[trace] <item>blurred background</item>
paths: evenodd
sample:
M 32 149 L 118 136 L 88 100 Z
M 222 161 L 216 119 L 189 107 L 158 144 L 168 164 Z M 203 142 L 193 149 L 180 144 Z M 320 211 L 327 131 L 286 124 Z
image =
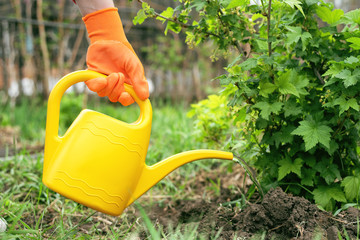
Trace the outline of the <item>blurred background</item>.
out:
M 33 97 L 41 94 L 45 99 L 59 78 L 72 71 L 86 68 L 85 60 L 87 48 L 89 44 L 85 27 L 81 19 L 81 15 L 76 5 L 70 0 L 59 0 L 55 1 L 41 0 L 16 0 L 8 1 L 0 0 L 0 33 L 1 37 L 0 46 L 0 88 L 2 98 L 17 98 L 22 96 Z M 184 43 L 183 35 L 168 33 L 168 36 L 164 36 L 164 26 L 158 21 L 148 20 L 141 25 L 133 25 L 132 20 L 141 6 L 140 2 L 134 1 L 122 0 L 115 2 L 123 22 L 126 35 L 143 63 L 147 78 L 151 80 L 152 97 L 174 100 L 182 99 L 187 102 L 202 99 L 205 94 L 205 90 L 201 83 L 205 79 L 209 79 L 218 75 L 224 65 L 221 61 L 213 63 L 208 60 L 210 52 L 204 46 L 203 49 L 189 50 Z M 174 1 L 166 1 L 158 0 L 150 2 L 153 7 L 161 12 L 169 6 L 174 5 Z M 84 92 L 83 85 L 79 85 L 74 91 Z
M 1 104 L 9 98 L 13 100 L 22 96 L 33 97 L 40 95 L 46 99 L 50 91 L 59 78 L 72 71 L 86 68 L 85 60 L 88 43 L 87 33 L 76 5 L 70 0 L 14 0 L 8 1 L 0 0 L 0 88 Z M 203 81 L 219 76 L 226 62 L 221 60 L 215 62 L 209 61 L 211 44 L 195 49 L 189 49 L 184 43 L 183 35 L 172 34 L 170 30 L 167 37 L 163 35 L 164 26 L 160 22 L 149 19 L 141 25 L 133 25 L 132 20 L 140 7 L 139 1 L 118 0 L 114 2 L 118 8 L 128 38 L 144 65 L 147 78 L 151 80 L 152 97 L 190 102 L 204 98 L 208 86 L 204 86 Z M 360 0 L 332 0 L 336 8 L 347 11 L 360 7 Z M 161 12 L 169 6 L 177 4 L 173 1 L 154 0 L 148 1 L 152 7 Z M 72 90 L 80 92 L 85 91 L 82 84 Z M 208 82 L 204 85 L 211 83 L 216 87 L 216 82 Z
M 41 147 L 44 136 L 46 109 L 46 100 L 52 88 L 61 77 L 70 72 L 86 68 L 86 54 L 89 43 L 81 15 L 76 5 L 70 0 L 59 0 L 55 1 L 45 0 L 0 0 L 0 156 L 5 154 L 5 146 L 16 143 L 18 138 L 23 138 L 32 142 L 36 140 Z M 211 42 L 205 43 L 191 50 L 184 42 L 184 34 L 175 34 L 169 31 L 166 37 L 164 31 L 165 26 L 159 21 L 148 19 L 141 25 L 133 25 L 133 19 L 142 5 L 137 1 L 115 0 L 115 4 L 118 8 L 128 39 L 137 53 L 144 66 L 146 76 L 150 82 L 152 102 L 163 102 L 171 104 L 182 102 L 186 107 L 193 102 L 204 99 L 208 94 L 219 90 L 218 81 L 208 81 L 221 74 L 228 61 L 224 58 L 210 59 L 212 47 Z M 83 84 L 77 84 L 69 90 L 75 96 L 62 100 L 62 118 L 60 122 L 64 124 L 63 129 L 67 128 L 82 107 L 87 107 L 88 101 L 95 100 L 95 106 L 99 104 L 99 98 L 94 94 L 90 94 Z M 360 0 L 327 0 L 337 7 L 347 11 L 360 7 Z M 176 1 L 153 0 L 147 1 L 157 12 L 161 12 L 170 6 L 175 6 Z M 112 104 L 108 101 L 100 100 L 107 104 Z

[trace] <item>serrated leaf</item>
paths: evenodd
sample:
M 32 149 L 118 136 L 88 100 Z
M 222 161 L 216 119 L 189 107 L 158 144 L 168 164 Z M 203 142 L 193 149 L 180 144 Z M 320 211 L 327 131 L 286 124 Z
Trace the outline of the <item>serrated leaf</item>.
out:
M 295 128 L 295 127 L 291 125 L 289 126 L 283 126 L 280 131 L 276 132 L 272 137 L 274 139 L 276 147 L 278 148 L 280 145 L 281 144 L 292 143 L 293 139 L 293 135 L 291 133 Z
M 354 98 L 352 98 L 348 100 L 346 100 L 344 96 L 340 96 L 340 97 L 334 100 L 334 105 L 339 105 L 340 110 L 339 112 L 339 116 L 350 108 L 350 107 L 357 111 L 359 111 L 359 106 L 356 99 Z
M 359 111 L 359 105 L 356 98 L 352 98 L 347 101 L 348 106 L 357 111 Z
M 195 8 L 198 12 L 205 7 L 206 3 L 206 1 L 200 0 L 194 0 L 193 3 L 190 8 Z
M 348 201 L 352 201 L 355 199 L 359 199 L 360 193 L 360 180 L 359 176 L 346 176 L 342 181 L 341 186 L 344 187 L 345 194 Z
M 310 168 L 303 168 L 302 171 L 301 184 L 303 185 L 310 186 L 314 186 L 314 184 L 313 180 L 316 175 L 316 171 L 314 169 Z
M 269 117 L 271 113 L 273 113 L 278 114 L 281 110 L 283 105 L 284 104 L 280 102 L 276 102 L 271 104 L 267 102 L 257 102 L 253 107 L 260 109 L 260 116 L 266 120 L 269 120 Z
M 352 43 L 350 46 L 351 47 L 355 50 L 360 50 L 360 38 L 356 37 L 351 37 L 347 39 L 346 40 L 346 41 Z
M 327 210 L 331 210 L 330 202 L 332 198 L 333 199 L 340 202 L 346 202 L 346 199 L 344 194 L 339 186 L 318 186 L 313 192 L 314 198 L 316 203 L 323 207 Z
M 294 70 L 292 70 L 292 73 L 290 78 L 292 83 L 295 87 L 300 95 L 307 95 L 309 94 L 307 90 L 304 88 L 307 87 L 309 84 L 309 79 L 307 77 L 299 75 L 296 74 L 298 73 Z
M 351 71 L 347 69 L 345 69 L 339 72 L 339 73 L 334 76 L 341 79 L 346 79 L 350 77 L 351 75 Z
M 284 109 L 285 117 L 292 116 L 290 115 L 295 116 L 299 114 L 303 112 L 302 111 L 301 107 L 299 107 L 296 103 L 296 102 L 291 101 L 287 101 L 284 106 Z
M 359 59 L 353 56 L 351 56 L 347 58 L 343 61 L 347 64 L 350 64 L 351 66 L 351 64 L 359 62 Z
M 141 24 L 146 20 L 147 16 L 144 10 L 145 9 L 141 9 L 136 13 L 138 14 L 134 17 L 133 22 L 134 25 L 139 24 Z
M 306 5 L 310 6 L 318 3 L 318 0 L 305 0 Z
M 305 150 L 307 151 L 314 147 L 319 143 L 323 144 L 325 147 L 329 148 L 330 138 L 331 137 L 330 132 L 332 132 L 332 129 L 326 125 L 320 122 L 320 123 L 312 119 L 308 119 L 310 120 L 305 120 L 300 122 L 300 126 L 293 131 L 292 134 L 302 136 L 303 139 L 305 143 Z
M 301 167 L 303 166 L 302 162 L 304 161 L 300 158 L 296 158 L 294 162 L 289 158 L 286 158 L 279 161 L 279 163 L 280 165 L 278 175 L 278 180 L 280 180 L 284 178 L 287 175 L 292 172 L 296 174 L 301 178 Z
M 315 169 L 319 172 L 321 177 L 324 178 L 325 182 L 329 185 L 335 181 L 335 179 L 341 180 L 341 178 L 339 170 L 337 166 L 328 162 L 323 160 L 324 161 L 319 162 L 314 168 Z
M 259 49 L 264 51 L 268 50 L 268 42 L 263 40 L 255 39 L 255 41 L 257 44 L 259 48 Z
M 275 84 L 277 87 L 280 93 L 285 94 L 291 94 L 296 96 L 299 97 L 299 93 L 296 88 L 291 82 L 291 81 L 294 76 L 292 71 L 286 71 L 288 72 L 284 73 L 277 78 L 275 80 Z
M 302 2 L 298 0 L 284 0 L 284 2 L 290 6 L 290 7 L 294 9 L 295 6 L 300 12 L 301 12 L 304 17 L 305 18 L 306 18 L 302 8 L 301 6 Z
M 338 74 L 343 70 L 343 66 L 342 66 L 339 64 L 332 64 L 329 68 L 322 76 L 330 76 L 328 75 L 334 76 Z
M 331 25 L 332 24 L 333 24 L 340 20 L 340 18 L 344 15 L 344 11 L 340 9 L 336 9 L 332 11 L 327 7 L 319 6 L 318 7 L 316 10 L 317 15 L 319 16 L 321 20 Z
M 179 33 L 181 30 L 181 26 L 173 22 L 169 21 L 168 21 L 166 25 L 166 27 L 164 33 L 166 36 L 169 29 L 170 30 L 174 32 L 175 33 Z
M 358 82 L 358 79 L 354 76 L 352 76 L 344 80 L 344 86 L 347 88 L 354 85 Z
M 161 21 L 163 24 L 166 20 L 166 18 L 171 18 L 173 16 L 174 10 L 173 8 L 169 7 L 159 15 L 163 16 L 162 17 L 158 16 L 156 19 Z
M 226 8 L 227 9 L 235 8 L 240 6 L 241 7 L 246 6 L 248 1 L 246 0 L 231 0 L 229 4 Z
M 336 77 L 344 80 L 343 82 L 345 87 L 347 88 L 356 84 L 358 80 L 358 76 L 353 76 L 351 71 L 349 69 L 345 69 L 343 70 L 334 76 Z
M 360 25 L 360 9 L 355 9 L 357 10 L 353 10 L 348 12 L 344 15 L 344 18 L 348 20 L 347 24 L 348 23 L 356 23 Z
M 334 153 L 339 147 L 339 146 L 335 140 L 331 140 L 330 143 L 330 148 L 328 149 L 327 150 L 328 153 L 332 156 Z
M 306 50 L 306 46 L 308 43 L 311 38 L 312 40 L 312 35 L 308 32 L 304 32 L 304 34 L 303 32 L 301 36 L 302 44 L 302 50 L 304 51 Z
M 273 84 L 269 82 L 265 82 L 265 83 L 260 82 L 260 86 L 259 84 L 260 89 L 259 93 L 261 96 L 268 97 L 268 95 L 274 92 L 277 88 L 278 87 Z
M 246 71 L 251 69 L 257 66 L 257 59 L 253 58 L 250 58 L 240 64 L 239 66 L 240 66 L 242 70 Z
M 286 44 L 290 45 L 294 43 L 296 43 L 300 40 L 302 31 L 301 27 L 294 27 L 289 26 L 285 27 L 289 30 L 289 33 L 286 34 L 287 38 L 286 40 Z

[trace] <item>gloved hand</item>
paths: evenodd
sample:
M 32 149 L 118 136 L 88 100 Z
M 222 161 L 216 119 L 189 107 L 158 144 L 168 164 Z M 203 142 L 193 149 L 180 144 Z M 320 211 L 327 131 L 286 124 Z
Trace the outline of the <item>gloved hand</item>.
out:
M 124 89 L 124 82 L 132 85 L 136 94 L 142 101 L 149 97 L 149 87 L 144 75 L 144 69 L 134 50 L 126 38 L 117 8 L 106 8 L 86 15 L 83 19 L 86 26 L 91 43 L 88 49 L 87 56 L 87 65 L 89 70 L 93 70 L 108 75 L 106 78 L 97 78 L 89 80 L 85 82 L 89 89 L 96 92 L 102 97 L 107 96 L 111 102 L 119 102 L 126 106 L 132 104 L 135 100 Z

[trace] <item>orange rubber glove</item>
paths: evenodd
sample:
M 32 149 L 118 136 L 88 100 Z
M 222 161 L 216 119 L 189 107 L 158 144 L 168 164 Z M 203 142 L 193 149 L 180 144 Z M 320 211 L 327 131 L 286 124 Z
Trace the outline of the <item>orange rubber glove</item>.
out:
M 89 80 L 85 82 L 89 89 L 97 93 L 102 97 L 107 96 L 111 102 L 119 102 L 126 106 L 132 104 L 135 100 L 124 89 L 124 83 L 132 85 L 136 94 L 142 100 L 149 98 L 149 89 L 148 84 L 144 75 L 144 69 L 134 50 L 126 38 L 117 8 L 106 8 L 86 15 L 83 19 L 87 29 L 90 40 L 90 45 L 87 54 L 87 65 L 89 70 L 93 70 L 108 75 L 106 78 L 97 78 Z

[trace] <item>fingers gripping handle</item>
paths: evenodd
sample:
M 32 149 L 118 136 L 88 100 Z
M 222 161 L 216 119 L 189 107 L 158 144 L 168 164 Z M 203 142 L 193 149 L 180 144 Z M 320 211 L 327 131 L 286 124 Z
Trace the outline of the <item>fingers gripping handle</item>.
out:
M 94 71 L 88 70 L 81 70 L 69 74 L 60 79 L 51 92 L 49 97 L 47 110 L 46 133 L 47 139 L 51 138 L 56 141 L 60 141 L 58 134 L 60 107 L 61 99 L 66 90 L 71 86 L 77 83 L 89 80 L 94 78 L 105 77 L 107 76 Z M 135 93 L 131 85 L 124 84 L 125 90 L 127 92 L 132 96 L 140 108 L 140 115 L 139 119 L 134 123 L 141 124 L 147 117 L 151 117 L 152 112 L 151 105 L 149 99 L 143 100 L 139 99 Z

